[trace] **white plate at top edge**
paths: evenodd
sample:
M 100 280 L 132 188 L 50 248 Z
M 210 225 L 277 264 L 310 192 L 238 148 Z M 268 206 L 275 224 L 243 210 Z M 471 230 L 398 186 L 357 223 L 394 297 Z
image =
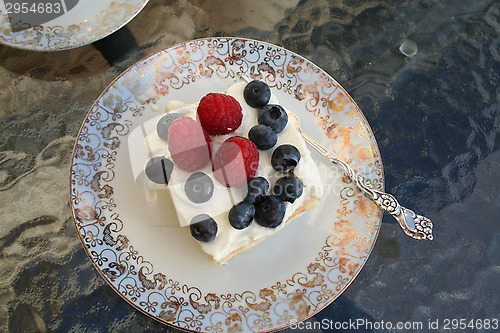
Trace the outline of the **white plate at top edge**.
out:
M 118 30 L 129 22 L 142 10 L 149 0 L 79 0 L 74 7 L 69 7 L 71 2 L 63 0 L 63 2 L 55 1 L 51 5 L 50 10 L 61 14 L 48 22 L 34 25 L 17 21 L 16 25 L 31 27 L 14 33 L 7 13 L 17 10 L 13 7 L 6 8 L 5 2 L 0 2 L 0 43 L 11 47 L 33 51 L 60 51 L 79 47 L 92 43 L 109 35 Z M 38 4 L 33 10 L 48 10 L 46 2 Z

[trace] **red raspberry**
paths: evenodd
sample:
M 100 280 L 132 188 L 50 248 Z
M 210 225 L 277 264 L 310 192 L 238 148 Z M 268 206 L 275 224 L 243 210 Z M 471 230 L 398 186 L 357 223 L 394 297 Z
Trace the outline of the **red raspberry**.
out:
M 203 128 L 211 135 L 221 135 L 230 133 L 237 129 L 241 124 L 243 116 L 241 106 L 235 98 L 229 95 L 220 93 L 209 93 L 201 99 L 197 109 L 198 118 Z
M 168 148 L 175 163 L 182 169 L 189 172 L 193 172 L 199 170 L 204 167 L 209 163 L 211 158 L 210 143 L 210 138 L 198 122 L 189 117 L 185 116 L 173 121 L 168 132 Z
M 221 183 L 229 187 L 238 187 L 246 184 L 248 180 L 255 176 L 259 162 L 259 153 L 255 144 L 248 139 L 240 136 L 233 136 L 225 141 L 216 152 L 213 165 L 215 178 Z

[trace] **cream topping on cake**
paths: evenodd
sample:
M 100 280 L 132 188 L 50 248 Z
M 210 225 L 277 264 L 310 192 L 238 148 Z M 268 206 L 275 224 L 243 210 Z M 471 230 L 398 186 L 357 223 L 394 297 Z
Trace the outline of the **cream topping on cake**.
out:
M 206 202 L 199 204 L 192 203 L 185 194 L 184 185 L 187 178 L 192 174 L 174 166 L 169 182 L 168 188 L 171 194 L 181 226 L 187 227 L 194 216 L 201 214 L 208 214 L 218 223 L 218 233 L 216 239 L 208 243 L 199 242 L 204 251 L 210 255 L 216 262 L 220 262 L 230 254 L 252 242 L 263 239 L 277 232 L 286 224 L 282 223 L 276 228 L 268 228 L 261 226 L 254 221 L 246 228 L 242 230 L 235 229 L 229 224 L 228 212 L 233 205 L 243 200 L 246 194 L 246 186 L 238 188 L 229 188 L 217 181 L 213 175 L 211 164 L 200 170 L 211 177 L 214 183 L 214 189 L 213 196 Z M 302 195 L 293 203 L 285 202 L 286 210 L 283 221 L 287 221 L 307 200 L 321 198 L 323 190 L 317 167 L 303 139 L 297 129 L 289 122 L 283 131 L 278 134 L 278 141 L 274 147 L 265 151 L 259 149 L 259 166 L 256 176 L 263 176 L 269 181 L 271 189 L 276 180 L 285 175 L 274 170 L 271 164 L 271 155 L 275 148 L 282 144 L 292 144 L 298 149 L 301 155 L 301 159 L 294 171 L 294 176 L 300 179 L 304 187 Z M 257 122 L 258 110 L 247 105 L 243 97 L 244 81 L 230 86 L 225 92 L 235 98 L 240 104 L 242 108 L 243 118 L 241 126 L 228 135 L 212 136 L 212 155 L 216 152 L 220 145 L 228 138 L 236 135 L 248 137 L 248 132 Z M 169 158 L 168 143 L 159 138 L 156 131 L 145 130 L 144 143 L 150 156 L 141 165 L 145 165 L 148 159 L 154 156 L 162 155 Z M 196 119 L 197 103 L 187 105 L 178 101 L 169 101 L 166 112 L 176 112 Z M 165 186 L 154 184 L 145 179 L 137 179 L 151 188 L 165 188 Z M 275 96 L 271 96 L 270 104 L 280 104 Z M 163 114 L 147 122 L 157 123 Z M 143 153 L 132 155 L 140 159 L 145 157 Z M 133 173 L 138 174 L 138 170 Z

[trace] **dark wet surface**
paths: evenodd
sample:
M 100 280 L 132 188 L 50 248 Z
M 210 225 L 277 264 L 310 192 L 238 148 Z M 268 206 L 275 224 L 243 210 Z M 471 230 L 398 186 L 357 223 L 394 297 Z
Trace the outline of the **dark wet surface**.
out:
M 435 226 L 435 241 L 419 242 L 406 237 L 389 215 L 384 217 L 378 240 L 365 266 L 352 284 L 336 301 L 307 322 L 326 332 L 337 331 L 333 323 L 361 319 L 376 327 L 347 328 L 348 332 L 391 332 L 387 327 L 377 329 L 377 322 L 422 322 L 424 331 L 443 331 L 446 319 L 500 320 L 500 223 L 500 6 L 497 1 L 429 0 L 269 1 L 243 6 L 244 1 L 233 1 L 226 13 L 209 1 L 152 1 L 117 37 L 135 36 L 121 54 L 102 41 L 96 45 L 57 53 L 36 53 L 0 46 L 0 268 L 0 332 L 150 332 L 173 331 L 135 310 L 110 289 L 88 260 L 75 231 L 69 205 L 68 184 L 70 153 L 80 125 L 93 101 L 116 75 L 142 57 L 180 42 L 198 37 L 231 36 L 255 38 L 280 45 L 313 61 L 345 87 L 363 111 L 377 138 L 384 164 L 387 191 L 394 193 L 401 203 L 432 219 Z M 401 54 L 400 45 L 408 40 L 416 42 L 411 57 Z M 438 320 L 439 330 L 429 330 L 428 324 Z M 466 328 L 463 332 L 482 331 L 475 328 Z M 244 16 L 239 6 L 249 11 Z

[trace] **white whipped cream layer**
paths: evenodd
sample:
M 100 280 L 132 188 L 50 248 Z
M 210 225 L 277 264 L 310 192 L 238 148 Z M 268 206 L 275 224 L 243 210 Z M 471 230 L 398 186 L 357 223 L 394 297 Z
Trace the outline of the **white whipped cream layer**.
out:
M 233 205 L 243 200 L 246 194 L 246 186 L 238 188 L 229 188 L 217 181 L 214 177 L 210 163 L 205 168 L 198 170 L 210 176 L 214 183 L 214 190 L 213 195 L 207 202 L 199 204 L 192 203 L 187 197 L 184 190 L 185 181 L 192 174 L 174 166 L 168 187 L 178 216 L 179 222 L 182 227 L 187 227 L 194 216 L 201 214 L 208 214 L 218 223 L 218 234 L 214 241 L 207 243 L 200 242 L 202 249 L 217 261 L 222 260 L 234 251 L 251 243 L 268 237 L 284 228 L 285 222 L 276 228 L 267 228 L 259 225 L 254 221 L 246 228 L 242 230 L 233 229 L 228 220 L 228 213 Z M 298 130 L 289 122 L 283 131 L 278 134 L 278 141 L 274 147 L 265 151 L 259 150 L 259 166 L 256 176 L 263 176 L 269 181 L 271 189 L 278 178 L 285 176 L 272 168 L 271 157 L 275 148 L 283 144 L 293 144 L 299 151 L 302 157 L 294 171 L 294 176 L 300 179 L 304 187 L 303 194 L 293 203 L 286 202 L 286 213 L 283 221 L 287 221 L 299 207 L 312 198 L 321 198 L 323 190 L 318 170 L 309 150 Z M 142 136 L 144 145 L 134 145 L 130 154 L 136 159 L 132 166 L 137 183 L 153 190 L 158 189 L 165 189 L 165 185 L 154 184 L 144 176 L 144 166 L 151 157 L 162 155 L 172 160 L 168 148 L 168 144 L 158 137 L 155 126 L 164 113 L 144 123 L 140 131 L 135 131 L 130 135 L 138 137 L 130 139 L 136 141 Z M 240 82 L 229 87 L 225 92 L 235 98 L 242 105 L 243 119 L 240 127 L 228 135 L 212 136 L 212 152 L 213 156 L 224 140 L 232 136 L 239 136 L 248 137 L 248 131 L 257 123 L 258 110 L 247 105 L 243 96 L 243 91 L 246 83 Z M 165 112 L 175 112 L 196 119 L 197 103 L 187 105 L 178 101 L 172 101 L 167 104 Z M 270 104 L 280 104 L 275 96 L 271 96 Z

